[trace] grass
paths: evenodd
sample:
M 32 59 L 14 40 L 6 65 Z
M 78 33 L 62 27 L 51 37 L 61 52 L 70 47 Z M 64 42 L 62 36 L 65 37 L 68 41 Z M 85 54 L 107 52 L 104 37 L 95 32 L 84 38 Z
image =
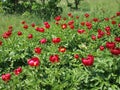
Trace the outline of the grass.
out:
M 8 26 L 12 25 L 13 26 L 17 28 L 15 29 L 19 28 L 19 25 L 22 20 L 24 20 L 28 22 L 26 23 L 31 23 L 32 22 L 37 24 L 37 25 L 41 24 L 42 20 L 40 18 L 36 17 L 34 17 L 34 18 L 30 16 L 26 17 L 28 16 L 14 15 L 6 15 L 0 14 L 0 16 L 3 18 L 0 18 L 0 22 L 1 20 L 0 25 L 0 33 L 1 35 L 4 31 L 8 30 Z
M 118 7 L 120 6 L 118 2 L 120 2 L 120 1 L 116 2 L 116 0 L 87 0 L 81 1 L 80 5 L 78 6 L 82 9 L 80 9 L 76 11 L 77 10 L 72 10 L 72 11 L 66 6 L 67 4 L 66 0 L 61 0 L 61 3 L 58 5 L 60 6 L 64 9 L 63 10 L 62 16 L 66 16 L 69 12 L 71 12 L 75 15 L 79 15 L 81 17 L 81 21 L 82 19 L 81 15 L 82 17 L 83 15 L 83 14 L 87 12 L 91 14 L 92 17 L 110 17 L 108 16 L 113 15 L 118 11 L 119 11 L 120 8 Z M 34 22 L 38 25 L 41 24 L 42 20 L 39 17 L 35 16 L 33 17 L 29 16 L 13 15 L 6 15 L 0 14 L 0 18 L 1 16 L 0 21 L 1 21 L 0 24 L 0 34 L 4 33 L 2 32 L 8 29 L 6 28 L 10 25 L 13 25 L 17 27 L 19 26 L 19 22 L 21 22 L 21 20 L 24 20 L 28 22 L 28 23 L 30 22 Z M 73 1 L 75 0 L 69 0 L 69 2 L 74 3 Z M 87 10 L 84 9 L 89 9 Z
M 97 8 L 102 9 L 104 9 L 107 13 L 108 10 L 114 12 L 120 9 L 118 9 L 119 7 L 119 5 L 120 1 L 116 2 L 116 0 L 112 1 L 114 0 L 105 0 L 107 1 L 103 0 L 83 0 L 82 2 L 81 0 L 79 7 L 80 7 L 84 8 L 89 6 L 90 10 L 90 12 L 92 12 L 96 10 Z M 67 2 L 64 1 L 66 0 L 62 0 L 60 4 L 60 6 L 64 7 L 64 13 L 67 12 L 69 12 L 69 8 L 67 7 L 66 6 Z M 69 2 L 74 3 L 73 1 L 75 0 L 69 0 Z M 72 11 L 76 13 L 79 11 Z M 81 7 L 85 5 L 88 5 L 84 7 Z M 119 3 L 118 4 L 118 2 L 119 2 Z

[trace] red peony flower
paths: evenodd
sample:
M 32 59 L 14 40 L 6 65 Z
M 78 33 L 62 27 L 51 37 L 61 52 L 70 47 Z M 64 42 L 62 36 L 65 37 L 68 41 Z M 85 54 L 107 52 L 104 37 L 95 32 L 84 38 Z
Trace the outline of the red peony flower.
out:
M 117 11 L 116 16 L 120 16 L 120 12 L 118 12 Z
M 46 40 L 48 39 L 44 38 L 39 41 L 41 44 L 44 44 L 48 41 Z
M 12 32 L 12 29 L 8 29 L 8 32 Z
M 116 21 L 114 21 L 110 22 L 114 25 L 116 24 Z
M 120 27 L 120 24 L 118 24 L 118 27 Z
M 55 17 L 56 22 L 57 21 L 60 21 L 61 20 L 61 16 L 59 16 Z
M 18 75 L 22 72 L 22 68 L 20 67 L 18 67 L 18 68 L 14 70 L 14 74 L 17 75 Z
M 9 38 L 11 36 L 12 32 L 13 31 L 7 31 L 3 33 L 2 37 L 5 38 Z
M 120 55 L 120 48 L 113 48 L 115 49 L 111 49 L 110 52 L 114 55 Z
M 105 27 L 106 32 L 110 32 L 111 29 L 110 26 L 106 26 L 108 27 Z
M 78 29 L 77 33 L 78 32 L 80 34 L 84 33 L 86 31 L 84 30 Z
M 99 48 L 102 52 L 104 50 L 104 46 L 100 46 Z
M 17 36 L 19 36 L 23 35 L 22 34 L 21 30 L 20 32 L 19 30 L 17 34 L 19 35 Z
M 72 14 L 70 13 L 68 13 L 68 16 L 72 16 Z
M 94 56 L 92 55 L 88 55 L 87 58 L 82 58 L 82 61 L 83 65 L 88 66 L 92 66 L 94 62 Z
M 74 25 L 72 25 L 68 26 L 72 29 L 74 29 Z
M 79 23 L 83 26 L 85 25 L 85 22 L 83 22 Z
M 12 33 L 13 32 L 8 30 L 8 31 L 4 33 L 9 36 L 12 34 Z
M 33 37 L 32 33 L 31 35 L 30 33 L 28 36 L 28 39 L 32 39 Z
M 109 18 L 106 18 L 103 20 L 108 21 L 109 21 Z
M 93 18 L 94 23 L 95 22 L 98 22 L 100 20 L 97 18 Z
M 79 16 L 76 16 L 76 19 L 79 19 Z
M 102 35 L 98 34 L 97 37 L 98 39 L 102 38 Z
M 20 23 L 24 24 L 27 22 L 23 21 Z
M 86 27 L 90 30 L 92 27 L 93 26 L 88 26 Z
M 27 62 L 28 64 L 29 65 L 32 67 L 36 67 L 40 65 L 40 61 L 38 57 L 32 57 L 30 60 L 29 58 Z
M 93 25 L 89 22 L 87 22 L 85 23 L 87 27 L 91 26 Z
M 101 29 L 98 29 L 98 38 L 102 38 L 105 34 Z
M 50 24 L 46 24 L 45 27 L 47 29 L 51 28 L 50 27 Z
M 38 31 L 43 33 L 44 31 L 45 33 L 45 29 L 43 28 L 38 28 Z
M 8 35 L 4 33 L 2 36 L 4 38 L 8 38 L 9 36 Z
M 62 29 L 66 29 L 67 28 L 67 24 L 63 24 L 61 25 Z
M 92 40 L 96 40 L 96 36 L 94 35 L 91 36 Z
M 90 30 L 92 27 L 92 23 L 90 22 L 86 22 L 86 27 Z
M 59 55 L 55 54 L 56 55 L 51 55 L 49 58 L 50 62 L 53 63 L 59 62 Z
M 35 30 L 38 31 L 39 31 L 39 27 L 36 27 Z
M 6 82 L 10 80 L 11 78 L 11 74 L 9 73 L 5 74 L 4 74 L 1 76 L 3 81 L 7 81 Z
M 44 22 L 44 25 L 48 25 L 49 23 L 48 22 Z
M 28 29 L 28 25 L 26 23 L 23 27 L 24 29 Z
M 57 25 L 59 25 L 59 22 L 57 21 L 54 23 Z
M 111 49 L 115 48 L 116 45 L 115 42 L 106 42 L 106 48 Z
M 68 22 L 68 25 L 70 25 L 74 24 L 74 20 L 72 20 Z
M 90 15 L 87 13 L 83 15 L 86 17 L 87 19 Z
M 115 41 L 117 42 L 120 42 L 120 37 L 115 37 Z
M 52 41 L 55 45 L 56 44 L 60 42 L 61 40 L 58 36 L 57 38 L 53 38 Z
M 104 36 L 106 34 L 101 30 L 99 28 L 98 33 L 99 35 Z
M 112 34 L 110 32 L 106 32 L 106 35 L 110 36 Z
M 76 59 L 79 59 L 79 54 L 74 54 L 74 58 Z
M 34 50 L 35 53 L 40 54 L 41 54 L 41 48 L 40 47 L 36 47 Z
M 0 41 L 0 46 L 2 46 L 2 41 Z
M 10 25 L 8 28 L 8 29 L 12 30 L 13 28 L 14 27 Z
M 60 52 L 64 53 L 66 50 L 66 48 L 64 47 L 59 47 L 59 52 Z
M 31 26 L 34 27 L 35 27 L 35 23 L 32 23 Z

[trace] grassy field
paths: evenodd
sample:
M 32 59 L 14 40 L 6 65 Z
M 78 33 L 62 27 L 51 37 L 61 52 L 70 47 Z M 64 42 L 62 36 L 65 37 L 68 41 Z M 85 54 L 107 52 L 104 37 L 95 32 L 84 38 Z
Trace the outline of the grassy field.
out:
M 97 14 L 99 14 L 100 11 L 103 10 L 107 13 L 110 12 L 110 13 L 114 13 L 119 10 L 120 10 L 120 1 L 118 0 L 85 0 L 81 1 L 81 2 L 79 6 L 81 9 L 77 11 L 72 11 L 73 13 L 80 14 L 83 12 L 84 13 L 84 9 L 88 8 L 87 9 L 89 10 L 91 11 L 85 11 L 85 12 L 89 12 Z M 66 3 L 65 0 L 62 0 L 60 4 L 60 7 L 61 5 L 64 9 L 63 15 L 64 14 L 68 12 L 70 12 L 70 10 L 67 6 L 66 8 L 67 1 Z M 75 0 L 69 0 L 69 2 L 74 3 L 73 1 Z M 116 2 L 117 1 L 119 2 Z
M 105 15 L 103 16 L 108 15 L 106 16 L 114 14 L 118 11 L 120 10 L 119 5 L 120 7 L 120 1 L 116 2 L 118 0 L 84 0 L 80 3 L 79 8 L 80 6 L 80 9 L 76 11 L 77 10 L 71 10 L 66 6 L 67 4 L 66 0 L 61 0 L 61 3 L 58 5 L 60 6 L 64 9 L 63 10 L 62 16 L 66 16 L 69 12 L 72 12 L 75 16 L 75 14 L 81 16 L 85 13 L 87 12 L 91 14 L 91 16 L 96 17 L 94 16 L 99 16 L 99 15 L 103 14 Z M 21 15 L 22 16 L 18 15 L 1 15 L 0 13 L 0 18 L 1 16 L 0 21 L 1 21 L 0 23 L 1 29 L 0 34 L 4 29 L 5 31 L 5 27 L 8 27 L 6 26 L 13 24 L 11 25 L 16 24 L 17 27 L 17 23 L 21 21 L 22 20 L 27 20 L 29 22 L 34 22 L 38 24 L 41 22 L 43 22 L 37 17 L 32 18 L 29 16 L 25 16 L 25 17 Z M 75 0 L 69 0 L 69 2 L 74 3 L 73 1 Z M 83 11 L 85 10 L 83 9 L 89 9 L 87 10 Z

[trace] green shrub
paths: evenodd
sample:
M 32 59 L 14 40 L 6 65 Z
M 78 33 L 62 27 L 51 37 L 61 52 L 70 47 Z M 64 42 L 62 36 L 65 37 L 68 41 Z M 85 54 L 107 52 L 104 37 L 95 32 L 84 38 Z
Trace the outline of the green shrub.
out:
M 120 60 L 120 36 L 119 38 L 120 33 L 120 21 L 119 23 L 120 15 L 119 11 L 117 16 L 113 18 L 109 17 L 110 21 L 103 20 L 103 17 L 99 18 L 100 21 L 93 20 L 92 16 L 85 14 L 88 17 L 82 16 L 78 18 L 71 13 L 64 19 L 65 17 L 59 16 L 56 17 L 56 22 L 54 19 L 50 22 L 45 22 L 42 24 L 34 26 L 36 27 L 31 26 L 32 22 L 28 23 L 23 20 L 21 25 L 21 23 L 13 24 L 12 29 L 10 25 L 9 27 L 10 32 L 7 31 L 7 35 L 10 36 L 6 38 L 6 31 L 1 35 L 0 40 L 2 44 L 0 42 L 0 77 L 4 74 L 11 73 L 6 75 L 11 75 L 11 78 L 6 78 L 2 77 L 0 80 L 0 89 L 3 90 L 17 90 L 15 89 L 24 90 L 80 90 L 116 90 L 120 90 L 120 64 L 119 66 Z M 108 49 L 105 42 L 114 42 L 115 46 Z M 33 57 L 37 57 L 37 61 L 33 64 L 33 62 L 29 63 L 28 62 Z M 40 40 L 44 38 L 48 39 L 45 44 L 41 43 Z M 18 67 L 22 67 L 22 71 L 18 71 L 17 75 L 15 72 Z M 84 63 L 83 64 L 83 60 L 89 61 L 94 60 L 94 62 Z M 80 24 L 82 18 L 86 24 Z M 93 40 L 91 36 L 95 35 L 97 39 Z M 36 47 L 40 47 L 40 51 L 36 51 Z M 28 38 L 29 33 L 34 36 Z M 105 46 L 101 51 L 100 46 Z M 71 25 L 75 26 L 75 28 L 70 28 Z M 19 31 L 23 32 L 20 37 L 20 35 Z M 114 53 L 111 53 L 111 50 L 115 50 Z M 80 57 L 75 57 L 76 53 Z M 57 40 L 52 38 L 57 38 L 55 37 L 59 37 Z M 112 29 L 109 30 L 108 25 Z M 115 41 L 116 36 L 118 39 Z M 48 28 L 49 24 L 51 28 Z M 107 31 L 104 29 L 107 27 Z M 63 48 L 60 50 L 61 46 Z M 92 54 L 88 57 L 88 56 L 89 54 Z M 116 50 L 113 49 L 119 48 Z M 111 47 L 111 45 L 108 46 Z M 52 61 L 51 59 L 52 56 Z M 47 24 L 47 28 L 46 27 Z
M 3 13 L 2 4 L 1 0 L 0 3 L 0 13 Z
M 32 0 L 28 0 L 22 1 L 23 0 L 17 1 L 11 0 L 7 0 L 3 2 L 2 3 L 2 7 L 6 14 L 7 13 L 12 14 L 16 13 L 19 14 L 23 14 L 27 12 L 29 12 L 31 14 L 39 16 L 40 18 L 48 20 L 52 17 L 54 17 L 62 13 L 62 8 L 57 6 L 60 1 L 61 0 L 49 0 L 42 2 L 37 2 L 34 0 L 30 1 Z

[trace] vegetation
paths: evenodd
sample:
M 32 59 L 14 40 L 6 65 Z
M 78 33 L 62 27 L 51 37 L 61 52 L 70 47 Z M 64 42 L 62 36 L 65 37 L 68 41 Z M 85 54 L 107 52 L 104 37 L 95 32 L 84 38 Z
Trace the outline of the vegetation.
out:
M 42 0 L 38 2 L 35 0 L 24 0 L 26 1 L 20 0 L 5 0 L 7 1 L 2 1 L 2 7 L 5 13 L 12 14 L 16 14 L 14 13 L 21 14 L 25 14 L 29 15 L 31 14 L 36 15 L 40 15 L 38 16 L 42 19 L 48 20 L 52 17 L 56 16 L 62 13 L 62 8 L 57 6 L 60 1 L 61 0 Z
M 119 66 L 120 60 L 120 14 L 118 0 L 112 1 L 114 0 L 82 0 L 78 5 L 78 10 L 71 9 L 67 6 L 67 2 L 63 0 L 59 1 L 60 0 L 40 0 L 40 3 L 36 0 L 26 0 L 20 3 L 18 2 L 22 0 L 19 0 L 15 2 L 11 2 L 11 0 L 7 0 L 6 2 L 0 4 L 0 12 L 1 10 L 0 17 L 0 27 L 1 25 L 0 32 L 0 90 L 17 90 L 15 89 L 22 90 L 119 90 L 120 88 L 120 64 Z M 54 7 L 61 7 L 62 13 L 58 11 Z M 44 10 L 42 14 L 38 11 L 43 9 Z M 68 0 L 73 4 L 74 4 L 74 0 Z M 5 9 L 9 3 L 10 8 Z M 12 5 L 12 3 L 16 4 L 16 8 Z M 42 7 L 36 8 L 36 4 Z M 31 8 L 34 6 L 33 3 L 35 4 L 35 9 Z M 112 8 L 114 4 L 116 7 Z M 48 6 L 52 4 L 54 6 Z M 18 7 L 22 4 L 23 6 Z M 50 18 L 52 20 L 47 20 Z M 5 7 L 5 3 L 7 4 Z

